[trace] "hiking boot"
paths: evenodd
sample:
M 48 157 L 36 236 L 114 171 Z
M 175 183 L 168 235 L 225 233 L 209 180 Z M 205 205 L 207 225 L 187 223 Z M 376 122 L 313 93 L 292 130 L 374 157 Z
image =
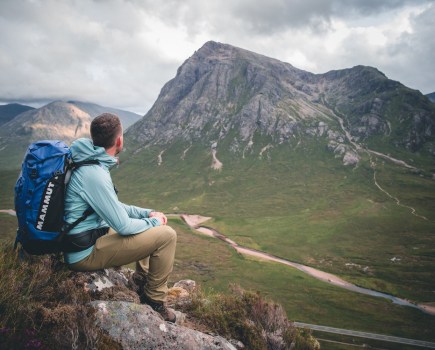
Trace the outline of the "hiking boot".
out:
M 134 288 L 138 295 L 140 296 L 144 294 L 144 289 L 147 283 L 147 273 L 138 271 L 135 271 L 132 276 L 132 281 L 134 285 Z
M 148 304 L 152 309 L 160 314 L 164 320 L 173 323 L 175 323 L 176 319 L 176 315 L 175 314 L 172 310 L 168 308 L 164 302 L 160 301 L 156 301 L 149 298 L 144 294 L 140 295 L 140 300 L 142 304 Z

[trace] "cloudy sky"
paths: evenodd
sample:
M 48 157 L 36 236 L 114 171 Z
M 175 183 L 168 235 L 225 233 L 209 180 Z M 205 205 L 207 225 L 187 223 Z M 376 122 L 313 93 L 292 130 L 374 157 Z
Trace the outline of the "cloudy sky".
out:
M 162 86 L 175 76 L 178 67 L 207 41 L 212 40 L 233 45 L 285 61 L 298 68 L 315 73 L 323 73 L 330 70 L 348 68 L 359 64 L 377 67 L 389 77 L 425 94 L 435 91 L 435 1 L 427 0 L 200 0 L 62 0 L 0 0 L 0 103 L 17 102 L 38 105 L 48 100 L 75 99 L 128 110 L 144 115 L 155 101 Z

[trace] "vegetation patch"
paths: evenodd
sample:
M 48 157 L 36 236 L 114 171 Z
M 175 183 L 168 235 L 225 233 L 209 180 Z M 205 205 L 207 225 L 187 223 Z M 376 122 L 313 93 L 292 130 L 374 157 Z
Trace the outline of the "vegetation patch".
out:
M 281 305 L 266 300 L 258 293 L 246 291 L 235 285 L 230 285 L 230 294 L 215 293 L 207 295 L 199 289 L 195 291 L 190 302 L 178 306 L 190 315 L 191 321 L 199 328 L 205 328 L 230 339 L 236 339 L 242 342 L 247 349 L 257 350 L 268 349 L 293 349 L 297 350 L 308 349 L 319 349 L 320 347 L 309 331 L 296 329 L 288 320 L 285 312 Z
M 93 308 L 87 305 L 91 298 L 70 278 L 71 273 L 58 258 L 51 256 L 24 258 L 3 243 L 0 248 L 0 349 L 62 349 L 66 348 L 81 349 L 97 348 L 104 349 L 117 349 L 116 344 L 95 326 L 95 314 Z

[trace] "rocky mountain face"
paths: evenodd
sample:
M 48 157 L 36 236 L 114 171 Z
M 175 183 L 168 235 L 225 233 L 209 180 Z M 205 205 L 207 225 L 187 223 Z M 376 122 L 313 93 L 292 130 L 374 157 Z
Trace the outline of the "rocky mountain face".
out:
M 431 93 L 426 95 L 426 98 L 427 96 L 430 101 L 435 103 L 435 92 Z
M 16 116 L 26 111 L 34 109 L 33 107 L 23 105 L 15 103 L 10 103 L 12 104 L 1 105 L 0 108 L 0 125 L 4 124 L 11 120 Z
M 359 160 L 358 149 L 370 145 L 372 140 L 381 137 L 388 144 L 414 152 L 425 148 L 435 155 L 435 107 L 421 93 L 389 79 L 375 68 L 361 66 L 320 74 L 313 74 L 296 68 L 289 64 L 232 46 L 209 41 L 178 69 L 176 76 L 163 87 L 157 100 L 149 112 L 126 134 L 133 148 L 142 148 L 151 145 L 166 145 L 178 140 L 194 143 L 200 142 L 215 149 L 225 142 L 231 152 L 246 155 L 253 146 L 258 135 L 269 140 L 263 147 L 271 147 L 278 144 L 286 143 L 296 146 L 301 138 L 309 137 L 325 141 L 331 151 L 342 156 L 344 164 L 354 164 Z

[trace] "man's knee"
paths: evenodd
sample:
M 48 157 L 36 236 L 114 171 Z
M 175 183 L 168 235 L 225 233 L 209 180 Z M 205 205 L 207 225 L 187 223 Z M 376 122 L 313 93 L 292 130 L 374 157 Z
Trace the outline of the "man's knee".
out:
M 177 234 L 175 230 L 171 227 L 166 225 L 162 227 L 166 228 L 165 229 L 165 235 L 166 235 L 168 240 L 175 241 L 177 240 Z

